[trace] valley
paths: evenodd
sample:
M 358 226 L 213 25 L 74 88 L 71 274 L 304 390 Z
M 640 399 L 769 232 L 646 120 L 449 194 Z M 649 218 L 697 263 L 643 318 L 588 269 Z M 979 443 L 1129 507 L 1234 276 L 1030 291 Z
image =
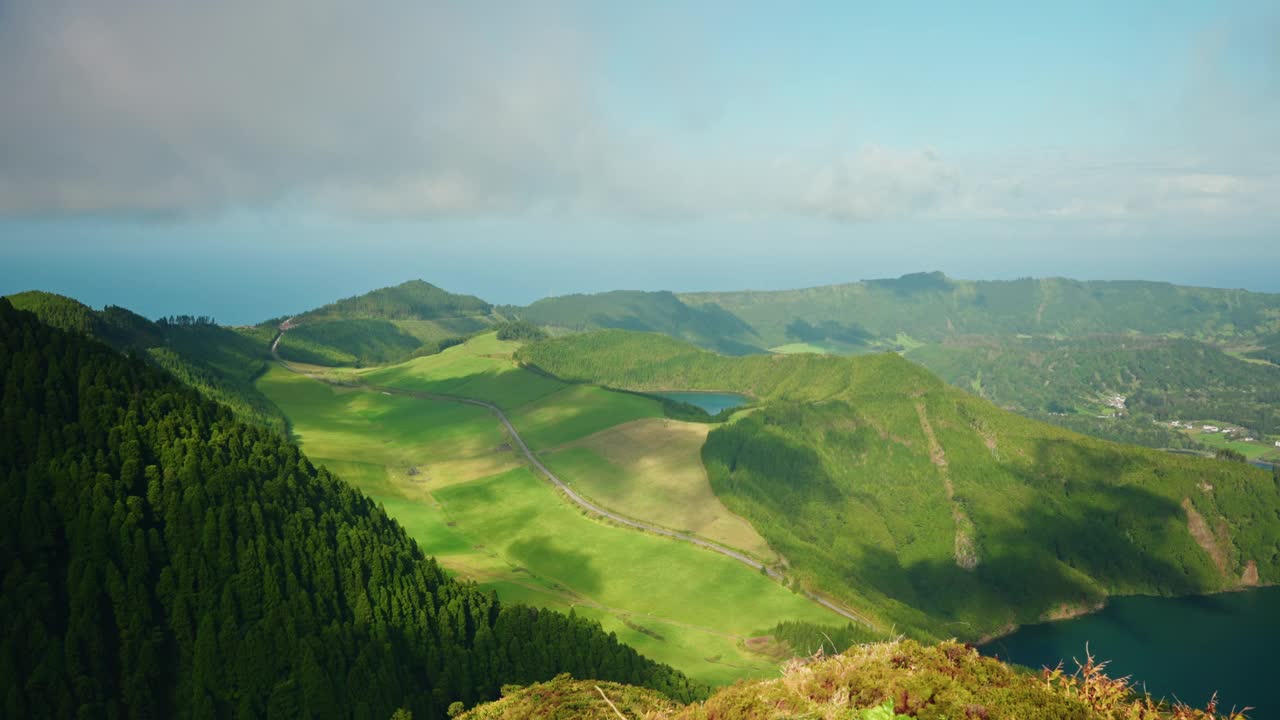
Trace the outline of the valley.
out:
M 0 0 L 0 720 L 1264 720 L 1280 712 L 1280 209 L 1279 0 L 1108 3 L 348 2 Z
M 598 620 L 629 644 L 702 680 L 717 683 L 769 673 L 770 659 L 748 651 L 746 641 L 789 619 L 831 626 L 846 620 L 782 586 L 759 571 L 703 549 L 620 525 L 632 518 L 719 543 L 773 564 L 777 558 L 750 525 L 716 502 L 697 453 L 707 426 L 664 419 L 657 400 L 585 386 L 566 385 L 517 367 L 510 357 L 516 346 L 489 334 L 407 364 L 355 372 L 310 368 L 342 382 L 369 382 L 371 387 L 340 387 L 277 366 L 259 381 L 259 388 L 283 408 L 304 451 L 379 501 L 423 547 L 447 567 L 508 599 L 577 613 Z M 607 524 L 577 511 L 521 457 L 522 441 L 575 491 L 624 515 Z M 426 397 L 423 392 L 465 397 L 500 407 L 519 435 L 504 433 L 502 423 L 486 407 Z
M 231 407 L 240 418 L 294 441 L 309 460 L 368 498 L 453 577 L 487 598 L 560 613 L 589 624 L 702 687 L 774 677 L 779 663 L 798 654 L 890 639 L 978 641 L 1088 612 L 1127 596 L 1185 597 L 1275 584 L 1280 578 L 1280 481 L 1275 470 L 1238 461 L 1269 459 L 1277 375 L 1274 366 L 1186 338 L 1132 335 L 941 337 L 909 324 L 866 331 L 817 316 L 787 320 L 791 342 L 770 333 L 757 297 L 743 321 L 722 310 L 681 311 L 686 295 L 610 293 L 589 324 L 571 320 L 595 305 L 595 296 L 548 299 L 541 308 L 498 307 L 417 281 L 248 328 L 151 324 L 122 310 L 93 311 L 68 298 L 27 293 L 17 300 L 73 333 L 147 351 L 147 362 L 182 377 L 202 373 L 192 387 Z M 868 285 L 867 293 L 939 294 L 949 279 Z M 1111 443 L 1067 428 L 1107 437 L 1141 425 L 1138 442 L 1166 450 Z M 203 345 L 181 340 L 196 331 Z M 1079 423 L 1113 423 L 1103 431 Z M 1051 302 L 1037 313 L 1055 318 Z

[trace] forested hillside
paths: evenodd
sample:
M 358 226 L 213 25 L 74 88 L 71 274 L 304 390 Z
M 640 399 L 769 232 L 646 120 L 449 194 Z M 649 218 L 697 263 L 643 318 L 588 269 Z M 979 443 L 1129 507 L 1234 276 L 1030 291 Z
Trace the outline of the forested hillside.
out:
M 499 603 L 495 597 L 449 579 L 381 509 L 264 428 L 245 423 L 142 361 L 74 333 L 52 328 L 0 297 L 0 553 L 6 570 L 0 604 L 0 715 L 13 718 L 122 717 L 329 717 L 386 718 L 402 706 L 421 718 L 444 717 L 449 704 L 495 698 L 502 684 L 543 680 L 562 672 L 647 686 L 684 700 L 700 692 L 677 673 L 643 658 L 585 620 Z
M 121 351 L 138 353 L 210 398 L 231 407 L 243 419 L 263 424 L 281 433 L 285 432 L 285 420 L 279 409 L 254 387 L 253 382 L 267 367 L 270 336 L 256 336 L 219 326 L 210 318 L 179 316 L 152 321 L 123 308 L 110 305 L 98 312 L 72 298 L 32 290 L 8 297 L 14 307 L 35 313 L 42 321 L 55 327 L 98 339 Z
M 926 635 L 977 637 L 1003 628 L 1093 606 L 1110 594 L 1191 594 L 1280 579 L 1280 478 L 1243 464 L 1180 456 L 1100 441 L 1015 415 L 947 385 L 924 369 L 896 355 L 724 357 L 654 334 L 605 331 L 528 344 L 517 353 L 519 361 L 560 377 L 631 389 L 699 389 L 744 392 L 760 399 L 764 407 L 710 433 L 702 454 L 716 494 L 731 510 L 745 517 L 792 565 L 791 571 L 808 587 L 837 595 L 854 607 L 872 611 L 886 624 Z
M 451 293 L 421 280 L 413 280 L 393 287 L 383 288 L 358 296 L 347 298 L 298 315 L 291 319 L 293 327 L 281 340 L 279 351 L 283 357 L 294 361 L 331 366 L 363 366 L 400 361 L 412 356 L 437 352 L 492 324 L 496 319 L 491 305 L 476 297 Z M 265 323 L 273 329 L 282 318 Z
M 1028 413 L 1039 413 L 1051 422 L 1064 415 L 1092 415 L 1115 412 L 1104 405 L 1104 399 L 1117 394 L 1126 398 L 1125 416 L 1120 422 L 1152 427 L 1152 420 L 1216 419 L 1250 429 L 1256 438 L 1280 433 L 1280 367 L 1243 361 L 1203 343 L 1182 339 L 1105 336 L 1084 339 L 1014 338 L 970 338 L 921 347 L 906 354 L 954 385 L 970 390 L 1002 406 Z

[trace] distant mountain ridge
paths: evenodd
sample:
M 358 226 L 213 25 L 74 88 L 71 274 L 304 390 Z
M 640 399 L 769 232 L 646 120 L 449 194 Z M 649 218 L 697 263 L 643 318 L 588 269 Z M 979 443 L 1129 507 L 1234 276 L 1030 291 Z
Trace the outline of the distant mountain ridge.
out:
M 859 352 L 878 349 L 906 349 L 917 344 L 970 335 L 1039 335 L 1059 337 L 1130 333 L 1183 336 L 1212 342 L 1242 338 L 1264 341 L 1280 332 L 1280 294 L 1184 286 L 1148 281 L 1085 281 L 1062 278 L 1029 278 L 1007 281 L 955 280 L 938 271 L 791 290 L 670 293 L 666 292 L 622 291 L 549 297 L 526 306 L 503 309 L 536 323 L 572 330 L 611 328 L 659 332 L 733 355 L 804 342 L 830 352 Z
M 896 278 L 784 291 L 685 293 L 678 296 L 681 301 L 694 307 L 714 305 L 737 316 L 752 327 L 766 342 L 780 344 L 801 340 L 788 325 L 798 317 L 815 326 L 827 322 L 854 324 L 869 336 L 873 344 L 885 347 L 899 342 L 899 334 L 917 342 L 933 342 L 964 335 L 1042 335 L 1072 337 L 1096 334 L 1176 334 L 1211 341 L 1241 336 L 1257 337 L 1280 331 L 1280 294 L 1181 286 L 1160 282 L 1134 281 L 1083 281 L 1059 278 L 982 281 L 957 280 L 938 272 L 909 274 Z
M 761 339 L 751 326 L 732 314 L 715 305 L 692 307 L 681 300 L 676 294 L 666 291 L 611 291 L 597 294 L 575 294 L 542 299 L 526 307 L 507 307 L 506 311 L 528 321 L 558 329 L 578 332 L 592 329 L 611 328 L 664 333 L 727 354 L 739 355 L 762 351 Z

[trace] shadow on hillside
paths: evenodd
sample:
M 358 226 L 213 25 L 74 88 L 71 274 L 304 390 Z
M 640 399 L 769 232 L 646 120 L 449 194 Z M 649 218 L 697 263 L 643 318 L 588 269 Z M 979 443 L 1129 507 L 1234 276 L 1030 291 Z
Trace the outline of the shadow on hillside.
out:
M 546 574 L 580 592 L 588 594 L 598 593 L 602 588 L 603 574 L 594 566 L 593 558 L 590 554 L 559 546 L 552 536 L 541 536 L 512 543 L 506 550 L 510 559 L 533 570 L 534 574 Z
M 1204 554 L 1186 535 L 1185 513 L 1176 502 L 1135 485 L 1117 485 L 1071 479 L 1070 488 L 1040 496 L 1032 507 L 1023 508 L 1014 524 L 970 509 L 977 527 L 981 564 L 971 572 L 960 569 L 950 558 L 918 562 L 902 568 L 912 592 L 907 598 L 891 591 L 900 584 L 897 578 L 865 576 L 889 595 L 947 622 L 1027 623 L 1051 614 L 1094 606 L 1107 593 L 1188 595 L 1217 589 L 1221 580 Z M 870 548 L 867 569 L 880 574 L 893 566 L 897 557 L 881 548 Z M 1043 485 L 1043 478 L 1024 478 L 1026 482 Z

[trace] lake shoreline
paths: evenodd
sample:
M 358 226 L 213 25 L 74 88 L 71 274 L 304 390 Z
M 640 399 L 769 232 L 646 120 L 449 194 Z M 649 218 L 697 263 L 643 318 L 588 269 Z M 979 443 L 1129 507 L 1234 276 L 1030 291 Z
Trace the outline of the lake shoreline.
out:
M 1064 610 L 1059 614 L 1050 615 L 1034 622 L 1012 623 L 969 643 L 980 649 L 984 646 L 1012 635 L 1025 628 L 1066 622 L 1102 612 L 1110 606 L 1112 600 L 1120 599 L 1141 598 L 1172 600 L 1198 598 L 1206 598 L 1252 591 L 1262 589 L 1280 587 L 1280 583 L 1259 583 L 1240 585 L 1210 593 L 1198 593 L 1182 595 L 1155 595 L 1135 594 L 1127 595 L 1117 594 L 1111 595 L 1092 605 L 1076 606 Z
M 1205 704 L 1216 694 L 1222 708 L 1254 706 L 1252 717 L 1276 717 L 1272 705 L 1276 647 L 1280 646 L 1280 585 L 1273 583 L 1255 587 L 1233 587 L 1219 592 L 1183 596 L 1129 595 L 1108 597 L 1101 611 L 1082 614 L 1065 622 L 1052 620 L 1021 626 L 1014 632 L 1002 632 L 976 647 L 983 655 L 1035 671 L 1060 667 L 1069 674 L 1086 655 L 1108 663 L 1108 675 L 1133 678 L 1140 691 L 1148 691 L 1155 700 L 1177 698 L 1196 706 Z M 1230 662 L 1203 662 L 1206 657 L 1230 658 Z

